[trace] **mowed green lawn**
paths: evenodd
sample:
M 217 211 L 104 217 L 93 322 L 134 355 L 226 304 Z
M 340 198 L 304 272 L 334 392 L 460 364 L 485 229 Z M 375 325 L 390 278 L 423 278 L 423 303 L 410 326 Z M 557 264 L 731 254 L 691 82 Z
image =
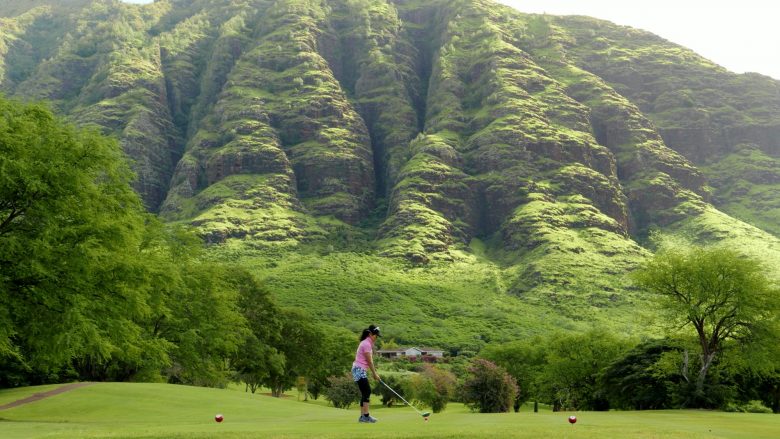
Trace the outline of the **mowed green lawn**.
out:
M 432 415 L 428 423 L 408 407 L 372 408 L 372 414 L 381 420 L 373 425 L 357 423 L 358 411 L 356 406 L 349 410 L 334 409 L 319 402 L 306 404 L 293 399 L 281 399 L 235 391 L 160 384 L 118 383 L 101 383 L 76 389 L 35 402 L 0 412 L 0 435 L 3 439 L 26 438 L 152 437 L 157 438 L 354 438 L 358 437 L 379 438 L 679 438 L 780 438 L 780 416 L 768 414 L 747 414 L 695 411 L 593 412 L 562 413 L 521 411 L 520 413 L 482 414 L 471 413 L 460 404 L 450 404 L 445 412 Z M 57 387 L 41 387 L 0 391 L 0 405 Z M 579 421 L 573 426 L 566 421 L 570 414 L 576 415 Z M 213 416 L 218 413 L 225 415 L 224 423 L 216 423 Z

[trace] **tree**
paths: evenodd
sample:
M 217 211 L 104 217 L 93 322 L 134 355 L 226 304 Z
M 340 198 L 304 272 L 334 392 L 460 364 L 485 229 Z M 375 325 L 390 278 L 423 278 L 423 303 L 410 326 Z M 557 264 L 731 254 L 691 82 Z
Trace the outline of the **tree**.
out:
M 349 367 L 354 357 L 357 340 L 354 333 L 342 328 L 333 328 L 322 325 L 322 339 L 320 340 L 321 352 L 317 362 L 307 377 L 307 395 L 311 395 L 316 400 L 321 392 L 328 386 L 328 377 L 342 374 L 345 369 Z
M 425 364 L 423 368 L 422 372 L 411 377 L 408 384 L 413 399 L 420 402 L 423 405 L 431 408 L 434 413 L 438 413 L 445 409 L 448 402 L 455 392 L 456 377 L 450 372 L 440 369 L 433 365 Z
M 281 326 L 278 338 L 273 341 L 273 345 L 284 357 L 284 367 L 283 371 L 272 370 L 268 377 L 264 380 L 263 384 L 270 388 L 273 396 L 280 398 L 284 391 L 292 388 L 299 376 L 310 377 L 315 374 L 319 366 L 319 361 L 324 355 L 324 350 L 322 342 L 325 336 L 321 327 L 313 323 L 309 315 L 299 309 L 282 309 L 280 313 Z
M 667 339 L 644 341 L 613 362 L 602 372 L 602 385 L 612 408 L 641 410 L 669 408 L 671 401 L 667 389 L 670 377 L 666 374 L 660 374 L 656 365 L 664 354 L 668 352 L 677 352 L 680 348 Z
M 530 340 L 521 340 L 499 345 L 489 345 L 480 353 L 482 357 L 506 369 L 508 373 L 514 377 L 521 389 L 515 402 L 518 406 L 532 398 L 537 402 L 539 398 L 539 381 L 546 362 L 546 341 L 540 337 L 536 337 Z
M 245 319 L 236 306 L 238 293 L 232 284 L 231 276 L 232 270 L 219 264 L 197 261 L 191 261 L 180 267 L 182 282 L 169 291 L 167 303 L 168 314 L 162 323 L 161 334 L 175 345 L 171 352 L 173 366 L 168 373 L 170 382 L 213 387 L 223 387 L 229 382 L 231 375 L 229 360 L 235 355 L 249 332 Z
M 621 355 L 628 347 L 628 342 L 617 337 L 605 329 L 597 328 L 584 333 L 556 334 L 552 335 L 546 345 L 546 363 L 539 378 L 540 394 L 553 405 L 554 410 L 569 409 L 608 410 L 608 401 L 599 382 L 600 376 L 604 368 Z
M 464 403 L 473 410 L 477 410 L 482 413 L 489 413 L 508 412 L 514 401 L 519 390 L 515 380 L 502 368 L 487 360 L 478 358 L 474 360 L 468 370 L 469 375 L 464 382 L 461 389 L 461 397 Z
M 235 378 L 240 382 L 244 382 L 247 389 L 254 393 L 271 374 L 280 375 L 284 373 L 285 361 L 284 355 L 273 346 L 274 341 L 280 339 L 282 322 L 279 315 L 280 311 L 270 297 L 270 292 L 249 273 L 244 270 L 235 269 L 231 278 L 239 293 L 238 302 L 238 308 L 246 320 L 250 330 L 232 360 L 232 365 L 236 373 Z
M 775 413 L 780 413 L 780 367 L 770 371 L 765 371 L 759 379 L 759 397 L 763 399 L 764 403 Z
M 764 273 L 762 265 L 758 260 L 742 255 L 733 250 L 715 247 L 708 248 L 694 245 L 686 249 L 676 248 L 664 248 L 633 274 L 638 285 L 661 297 L 661 306 L 668 316 L 668 322 L 677 328 L 690 328 L 698 344 L 700 362 L 694 388 L 698 397 L 704 397 L 704 385 L 709 369 L 732 341 L 738 344 L 749 343 L 759 338 L 775 338 L 771 343 L 777 343 L 775 331 L 780 303 L 778 293 Z
M 252 334 L 237 302 L 248 291 L 254 291 L 259 287 L 244 270 L 205 260 L 201 239 L 192 232 L 181 227 L 164 226 L 157 221 L 148 221 L 145 241 L 140 256 L 145 264 L 144 276 L 153 292 L 147 304 L 149 309 L 145 318 L 139 321 L 143 328 L 144 340 L 166 346 L 165 364 L 143 361 L 143 368 L 131 376 L 113 376 L 108 379 L 156 380 L 162 376 L 170 382 L 219 387 L 224 387 L 234 374 L 230 362 L 246 338 Z M 119 355 L 113 361 L 121 366 L 124 361 Z
M 102 364 L 114 356 L 123 356 L 133 363 L 145 360 L 164 362 L 166 344 L 146 341 L 139 323 L 147 317 L 153 291 L 145 275 L 147 267 L 141 255 L 147 217 L 139 198 L 130 185 L 133 176 L 116 141 L 89 130 L 77 130 L 53 116 L 49 110 L 38 104 L 27 105 L 0 99 L 0 356 L 42 376 L 57 375 L 74 357 L 90 364 Z
M 146 211 L 130 184 L 133 177 L 117 142 L 94 131 L 78 130 L 60 121 L 41 105 L 24 105 L 0 99 L 0 372 L 2 385 L 32 384 L 78 378 L 92 380 L 161 380 L 165 374 L 170 381 L 213 386 L 225 385 L 229 374 L 229 360 L 249 333 L 245 319 L 238 310 L 236 302 L 243 277 L 224 266 L 201 259 L 202 242 L 192 233 L 164 225 Z

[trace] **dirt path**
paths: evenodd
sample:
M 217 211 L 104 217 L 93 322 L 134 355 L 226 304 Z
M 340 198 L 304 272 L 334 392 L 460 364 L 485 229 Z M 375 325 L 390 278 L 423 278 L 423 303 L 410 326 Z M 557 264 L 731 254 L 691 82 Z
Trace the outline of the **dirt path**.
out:
M 37 393 L 31 396 L 0 406 L 0 410 L 4 410 L 16 407 L 25 404 L 38 401 L 42 399 L 56 395 L 73 389 L 88 386 L 94 384 L 93 382 L 79 382 L 77 383 L 73 383 L 62 386 L 53 390 L 41 393 Z

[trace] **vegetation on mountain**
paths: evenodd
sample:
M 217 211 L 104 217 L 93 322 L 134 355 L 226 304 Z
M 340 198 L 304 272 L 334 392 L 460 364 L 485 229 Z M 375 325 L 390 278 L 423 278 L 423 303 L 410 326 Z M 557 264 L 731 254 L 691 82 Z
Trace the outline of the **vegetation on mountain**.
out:
M 572 63 L 602 78 L 633 103 L 652 121 L 667 145 L 695 164 L 706 177 L 712 189 L 714 205 L 733 216 L 776 234 L 776 225 L 765 220 L 777 206 L 777 197 L 770 197 L 777 181 L 769 170 L 778 153 L 777 133 L 780 126 L 780 84 L 777 80 L 754 73 L 736 75 L 690 51 L 644 31 L 622 27 L 585 17 L 551 18 L 555 24 L 566 29 L 572 38 L 565 48 Z M 755 153 L 765 154 L 768 164 L 754 170 Z M 757 188 L 752 194 L 744 193 L 745 185 L 738 182 L 744 178 Z M 738 208 L 749 198 L 751 205 Z
M 4 143 L 0 204 L 3 304 L 0 314 L 0 361 L 23 382 L 45 382 L 68 374 L 94 379 L 158 379 L 217 387 L 235 378 L 253 389 L 269 385 L 275 394 L 301 381 L 316 395 L 348 355 L 348 336 L 373 321 L 395 342 L 440 346 L 451 354 L 473 357 L 490 344 L 516 343 L 558 331 L 586 333 L 596 326 L 631 338 L 600 350 L 614 360 L 644 337 L 661 337 L 655 295 L 628 275 L 656 253 L 656 235 L 700 245 L 721 245 L 761 262 L 768 282 L 780 282 L 779 197 L 780 81 L 754 74 L 735 75 L 686 49 L 648 33 L 590 18 L 523 14 L 487 0 L 160 0 L 141 6 L 114 0 L 0 0 L 0 92 L 17 100 L 48 100 L 57 118 L 39 106 L 3 102 Z M 601 395 L 589 396 L 608 360 L 593 357 L 594 369 L 571 375 L 588 388 L 576 388 L 569 382 L 520 380 L 522 389 L 563 406 L 599 407 Z M 710 384 L 725 377 L 749 387 L 772 386 L 777 373 L 766 368 L 758 379 L 738 371 L 713 375 Z M 560 367 L 552 352 L 516 347 L 536 360 L 505 366 L 512 374 L 537 373 L 543 357 Z M 661 354 L 650 347 L 630 358 L 662 356 L 661 364 L 690 347 L 676 340 Z M 656 405 L 653 385 L 678 382 L 668 374 L 649 385 L 647 400 L 620 401 L 625 406 Z M 39 329 L 61 343 L 37 345 Z M 52 326 L 29 316 L 58 316 Z M 317 344 L 295 331 L 310 330 Z M 321 354 L 317 363 L 301 347 Z M 208 244 L 204 252 L 193 235 Z

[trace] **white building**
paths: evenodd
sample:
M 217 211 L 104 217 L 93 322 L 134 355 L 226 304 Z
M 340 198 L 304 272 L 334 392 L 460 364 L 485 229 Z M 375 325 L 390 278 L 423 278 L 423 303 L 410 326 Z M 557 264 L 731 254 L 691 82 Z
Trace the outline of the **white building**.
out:
M 443 358 L 444 355 L 444 351 L 439 349 L 426 347 L 420 347 L 422 348 L 417 348 L 421 351 L 422 355 L 432 356 L 438 358 Z
M 387 349 L 377 350 L 379 355 L 385 358 L 419 357 L 420 356 L 430 356 L 438 358 L 443 358 L 444 354 L 443 350 L 432 348 L 427 348 L 407 347 L 409 348 Z

